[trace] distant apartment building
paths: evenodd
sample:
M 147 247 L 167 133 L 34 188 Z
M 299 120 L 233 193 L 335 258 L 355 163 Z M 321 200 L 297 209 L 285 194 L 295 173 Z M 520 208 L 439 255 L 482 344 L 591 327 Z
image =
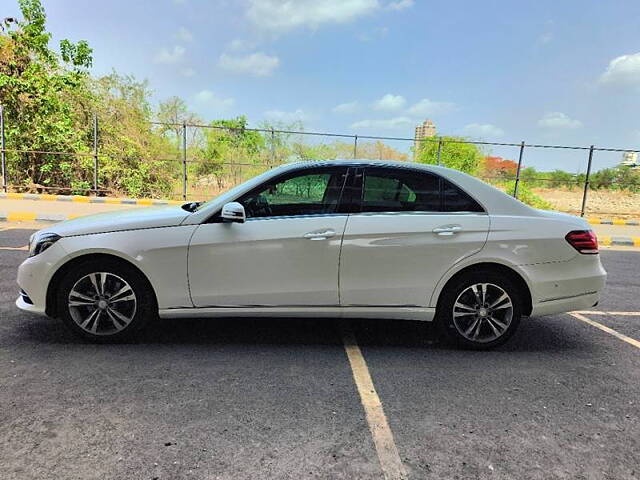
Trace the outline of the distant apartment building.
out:
M 426 119 L 423 123 L 415 127 L 414 146 L 414 157 L 416 152 L 417 152 L 420 140 L 427 138 L 436 136 L 436 127 L 434 123 L 430 119 Z
M 638 156 L 637 152 L 623 152 L 621 165 L 633 167 L 639 167 L 638 160 Z

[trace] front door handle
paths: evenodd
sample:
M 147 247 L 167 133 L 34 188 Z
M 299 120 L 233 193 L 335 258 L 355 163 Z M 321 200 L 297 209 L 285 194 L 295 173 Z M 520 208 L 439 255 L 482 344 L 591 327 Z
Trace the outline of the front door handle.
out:
M 432 232 L 437 234 L 441 236 L 450 236 L 461 231 L 462 229 L 461 225 L 444 225 L 446 226 L 441 226 L 433 229 Z
M 335 231 L 331 229 L 326 229 L 328 230 L 321 230 L 317 231 L 309 232 L 303 235 L 304 238 L 312 240 L 324 240 L 331 237 L 335 236 L 336 232 Z

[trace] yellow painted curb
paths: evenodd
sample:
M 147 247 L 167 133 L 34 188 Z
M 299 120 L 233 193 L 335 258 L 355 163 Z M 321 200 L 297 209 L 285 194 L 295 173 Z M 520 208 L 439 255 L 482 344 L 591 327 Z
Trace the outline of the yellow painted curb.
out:
M 7 221 L 34 221 L 36 218 L 37 214 L 34 212 L 10 212 L 7 217 Z
M 587 219 L 588 223 L 593 224 L 599 224 L 601 223 L 600 218 L 589 218 Z
M 613 225 L 626 225 L 626 221 L 623 219 L 613 219 Z
M 632 237 L 634 246 L 639 246 L 640 248 L 640 237 Z
M 6 196 L 7 199 L 23 199 L 24 195 L 25 194 L 17 193 L 7 193 Z
M 606 246 L 610 246 L 612 242 L 612 240 L 611 236 L 607 235 L 604 235 L 599 238 L 599 241 L 602 245 Z
M 69 220 L 77 218 L 83 216 L 82 214 L 68 214 L 66 219 Z
M 104 203 L 107 204 L 121 204 L 122 202 L 123 201 L 119 198 L 104 197 L 106 198 L 105 199 Z
M 40 196 L 40 200 L 51 201 L 56 201 L 58 196 L 59 195 L 49 194 L 41 194 Z
M 90 201 L 90 197 L 80 196 L 73 196 L 72 199 L 73 202 L 84 203 L 89 203 Z
M 149 206 L 153 205 L 153 200 L 151 199 L 137 199 L 136 204 L 139 205 L 144 205 Z

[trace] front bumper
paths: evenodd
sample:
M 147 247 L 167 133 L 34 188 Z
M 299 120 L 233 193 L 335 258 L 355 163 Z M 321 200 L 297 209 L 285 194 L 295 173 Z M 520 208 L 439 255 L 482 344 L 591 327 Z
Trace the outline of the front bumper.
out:
M 46 299 L 48 286 L 54 273 L 60 265 L 66 256 L 66 251 L 60 246 L 61 241 L 59 241 L 40 254 L 26 259 L 18 268 L 17 283 L 20 288 L 31 302 L 26 301 L 22 293 L 16 301 L 16 306 L 21 309 L 28 312 L 45 315 L 46 313 Z
M 27 303 L 22 295 L 20 295 L 15 303 L 18 308 L 24 311 L 39 315 L 46 315 L 44 305 L 40 306 L 32 305 L 34 304 Z

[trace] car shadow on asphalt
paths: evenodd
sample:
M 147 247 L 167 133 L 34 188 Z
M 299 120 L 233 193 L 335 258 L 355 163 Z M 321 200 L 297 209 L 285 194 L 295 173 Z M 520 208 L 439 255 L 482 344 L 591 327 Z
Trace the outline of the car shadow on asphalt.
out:
M 345 327 L 352 327 L 359 344 L 364 347 L 434 350 L 460 350 L 443 339 L 436 325 L 430 322 L 373 319 L 340 320 L 324 318 L 311 319 L 241 318 L 195 319 L 161 319 L 149 325 L 125 344 L 137 345 L 219 345 L 336 346 L 342 345 L 341 329 Z M 554 317 L 523 319 L 518 331 L 506 344 L 495 350 L 503 352 L 557 352 L 579 350 L 587 352 L 595 348 L 593 337 L 586 335 L 569 316 L 562 315 Z M 32 342 L 47 344 L 82 344 L 89 343 L 67 330 L 60 321 L 34 317 L 22 320 L 19 332 L 13 332 L 13 341 L 19 341 L 19 337 Z

